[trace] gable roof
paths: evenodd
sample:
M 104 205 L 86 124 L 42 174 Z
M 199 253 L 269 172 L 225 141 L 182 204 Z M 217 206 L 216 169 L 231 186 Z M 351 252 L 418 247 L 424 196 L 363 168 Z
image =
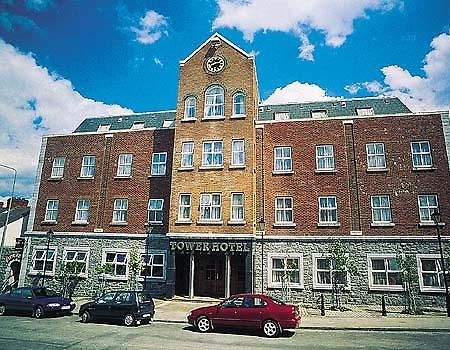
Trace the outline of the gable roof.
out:
M 28 216 L 30 211 L 30 207 L 16 207 L 11 209 L 10 215 L 8 219 L 8 223 L 10 224 L 24 217 Z M 4 227 L 6 222 L 7 212 L 8 211 L 4 211 L 0 213 L 0 228 Z
M 212 39 L 217 38 L 226 43 L 237 51 L 244 55 L 245 57 L 249 58 L 253 58 L 254 56 L 248 53 L 224 37 L 220 34 L 216 32 L 203 43 L 187 57 L 183 60 L 180 60 L 180 65 L 182 66 L 206 45 L 212 40 Z
M 175 117 L 176 113 L 174 109 L 170 111 L 152 112 L 119 116 L 97 117 L 91 117 L 84 120 L 73 133 L 97 132 L 100 125 L 110 125 L 109 131 L 125 130 L 129 129 L 130 130 L 134 123 L 144 122 L 144 129 L 167 129 L 175 127 Z
M 327 111 L 327 117 L 357 116 L 357 108 L 373 108 L 374 115 L 384 115 L 412 113 L 398 98 L 386 97 L 378 97 L 376 98 L 344 99 L 326 101 L 299 103 L 268 105 L 260 105 L 258 113 L 258 121 L 269 121 L 275 119 L 275 113 L 289 112 L 289 119 L 299 119 L 312 118 L 312 111 Z

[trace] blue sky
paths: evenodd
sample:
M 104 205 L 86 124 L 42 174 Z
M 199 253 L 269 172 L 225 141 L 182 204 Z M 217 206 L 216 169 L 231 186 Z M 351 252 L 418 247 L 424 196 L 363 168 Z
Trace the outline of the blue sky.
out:
M 261 103 L 276 103 L 385 95 L 399 96 L 412 110 L 448 110 L 450 106 L 450 2 L 446 0 L 308 0 L 199 0 L 195 1 L 33 0 L 0 0 L 0 163 L 14 167 L 19 171 L 16 191 L 19 196 L 31 197 L 42 134 L 71 133 L 86 116 L 176 109 L 178 64 L 210 36 L 217 31 L 243 49 L 256 55 Z M 12 172 L 0 167 L 0 196 L 8 196 L 12 183 Z

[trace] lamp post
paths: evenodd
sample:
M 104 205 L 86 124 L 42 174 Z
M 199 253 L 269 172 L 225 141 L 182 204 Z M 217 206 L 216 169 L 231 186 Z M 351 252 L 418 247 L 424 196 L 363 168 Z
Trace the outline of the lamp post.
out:
M 445 287 L 446 305 L 447 316 L 450 317 L 450 296 L 448 287 L 448 283 L 445 265 L 445 262 L 443 254 L 441 237 L 440 232 L 439 225 L 441 221 L 441 215 L 438 211 L 434 211 L 431 216 L 431 217 L 434 222 L 436 226 L 437 235 L 439 247 L 440 254 L 441 268 L 443 273 L 444 285 Z
M 258 222 L 259 230 L 261 233 L 261 294 L 265 293 L 264 292 L 264 242 L 265 224 L 264 219 L 262 219 Z
M 148 272 L 148 268 L 150 257 L 149 251 L 150 247 L 150 236 L 152 232 L 153 228 L 154 227 L 150 224 L 147 224 L 147 226 L 146 233 L 147 233 L 145 245 L 145 270 L 143 290 L 147 290 Z
M 50 244 L 50 242 L 54 234 L 54 232 L 50 229 L 46 234 L 47 240 L 47 244 L 45 256 L 44 261 L 43 273 L 42 282 L 42 286 L 44 286 L 45 282 L 46 272 L 47 260 Z
M 0 246 L 0 263 L 2 260 L 4 244 L 6 238 L 7 228 L 9 222 L 9 218 L 11 210 L 11 207 L 14 195 L 15 184 L 17 175 L 17 171 L 15 168 L 2 164 L 0 164 L 0 168 L 1 167 L 14 171 L 13 185 L 12 186 L 11 196 L 8 207 L 7 212 L 5 223 L 3 230 L 2 235 Z

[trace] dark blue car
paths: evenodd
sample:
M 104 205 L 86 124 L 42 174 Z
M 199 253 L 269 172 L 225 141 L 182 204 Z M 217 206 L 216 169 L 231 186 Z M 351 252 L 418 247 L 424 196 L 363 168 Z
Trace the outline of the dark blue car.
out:
M 75 307 L 75 303 L 70 299 L 62 297 L 52 290 L 44 287 L 20 287 L 0 295 L 0 316 L 6 313 L 20 313 L 29 314 L 36 318 L 41 318 L 46 315 L 63 314 L 70 314 Z

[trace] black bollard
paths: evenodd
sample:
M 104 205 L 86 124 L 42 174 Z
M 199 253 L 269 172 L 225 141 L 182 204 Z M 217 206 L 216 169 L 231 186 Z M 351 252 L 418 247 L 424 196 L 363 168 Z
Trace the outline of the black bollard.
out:
M 382 316 L 387 316 L 386 306 L 385 299 L 385 295 L 382 295 Z
M 321 305 L 321 316 L 325 316 L 325 309 L 324 302 L 324 298 L 323 294 L 320 295 Z

